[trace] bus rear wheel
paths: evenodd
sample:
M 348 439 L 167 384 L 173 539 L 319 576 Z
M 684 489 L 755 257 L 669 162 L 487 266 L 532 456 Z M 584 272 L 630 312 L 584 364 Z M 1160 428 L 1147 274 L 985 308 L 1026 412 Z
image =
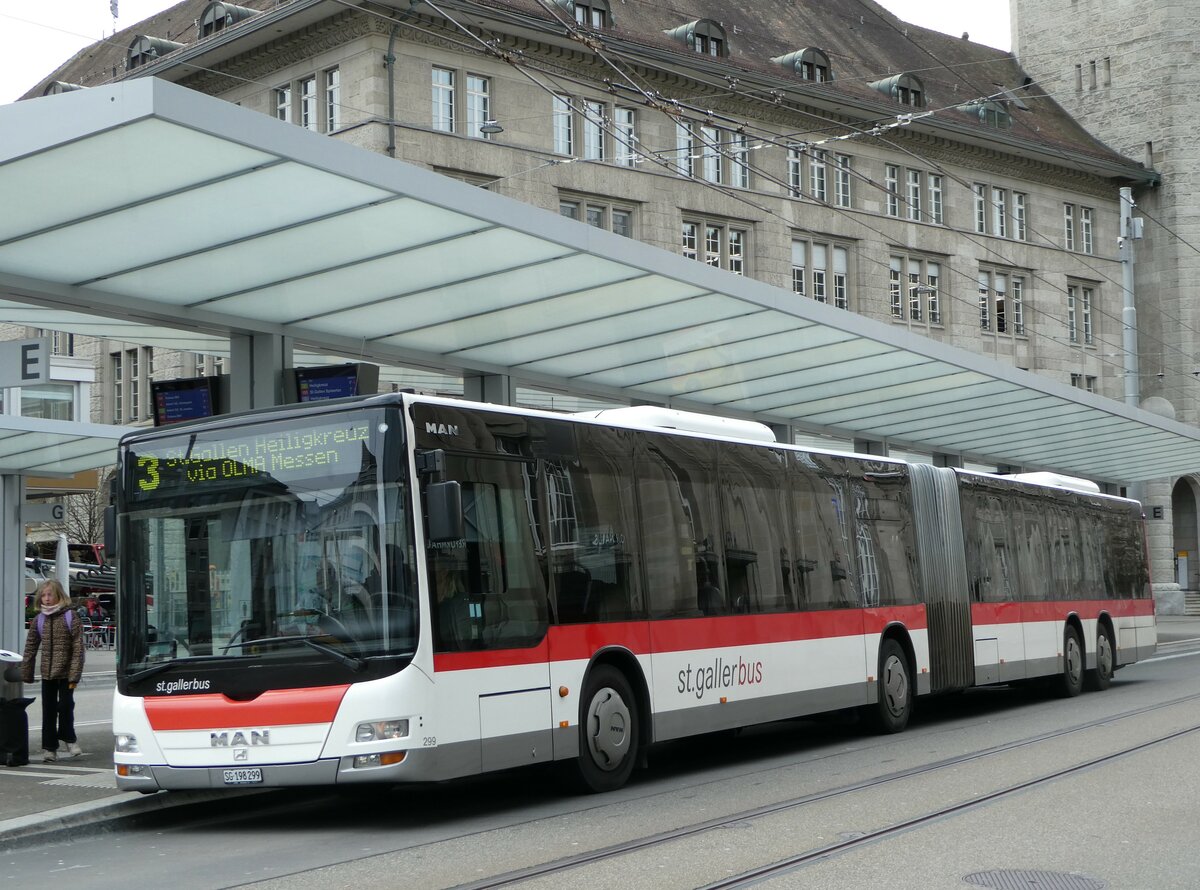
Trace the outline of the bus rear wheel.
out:
M 1097 626 L 1096 643 L 1096 668 L 1087 673 L 1087 684 L 1092 690 L 1101 691 L 1108 689 L 1111 685 L 1115 669 L 1115 654 L 1108 628 L 1101 623 Z
M 903 649 L 895 639 L 888 639 L 883 642 L 879 655 L 878 698 L 876 703 L 865 707 L 864 715 L 874 730 L 881 733 L 897 733 L 904 730 L 911 716 L 913 705 L 913 690 L 908 662 Z
M 576 764 L 579 779 L 584 791 L 605 792 L 618 789 L 628 781 L 636 762 L 640 733 L 636 700 L 629 682 L 622 672 L 609 665 L 598 665 L 589 675 L 582 698 L 579 728 L 580 734 L 580 752 Z
M 1076 697 L 1082 692 L 1084 676 L 1084 652 L 1078 633 L 1074 627 L 1068 625 L 1064 633 L 1063 652 L 1064 663 L 1062 675 L 1058 679 L 1056 685 L 1058 694 L 1062 697 Z

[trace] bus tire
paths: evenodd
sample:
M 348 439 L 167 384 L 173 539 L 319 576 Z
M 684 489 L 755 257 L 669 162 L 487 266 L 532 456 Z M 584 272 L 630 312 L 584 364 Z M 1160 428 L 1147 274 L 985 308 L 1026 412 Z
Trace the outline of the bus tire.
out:
M 1082 693 L 1085 670 L 1084 651 L 1077 630 L 1069 624 L 1064 631 L 1063 654 L 1064 662 L 1062 674 L 1056 681 L 1056 691 L 1062 697 L 1075 697 Z
M 1115 654 L 1108 628 L 1101 622 L 1097 625 L 1096 642 L 1096 669 L 1087 672 L 1087 687 L 1093 690 L 1100 691 L 1108 689 L 1112 683 L 1115 667 Z
M 877 703 L 865 707 L 864 717 L 875 731 L 886 734 L 902 732 L 908 724 L 913 708 L 913 688 L 908 660 L 901 645 L 895 639 L 887 639 L 882 644 L 879 652 L 878 691 Z
M 621 671 L 610 665 L 600 664 L 589 673 L 582 698 L 579 724 L 580 752 L 575 765 L 583 791 L 598 793 L 616 790 L 627 782 L 636 763 L 640 735 L 637 702 L 629 682 Z

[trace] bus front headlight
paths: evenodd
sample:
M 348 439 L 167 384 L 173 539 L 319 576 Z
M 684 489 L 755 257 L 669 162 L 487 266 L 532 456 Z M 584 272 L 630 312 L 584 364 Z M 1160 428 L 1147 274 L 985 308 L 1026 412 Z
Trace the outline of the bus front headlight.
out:
M 405 719 L 379 721 L 359 724 L 356 730 L 355 741 L 360 743 L 405 738 L 409 736 L 409 721 Z

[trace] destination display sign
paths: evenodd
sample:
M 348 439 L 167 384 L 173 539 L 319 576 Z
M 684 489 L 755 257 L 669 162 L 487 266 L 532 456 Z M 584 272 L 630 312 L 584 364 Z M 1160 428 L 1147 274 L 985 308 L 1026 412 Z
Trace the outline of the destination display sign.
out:
M 128 490 L 133 499 L 204 492 L 234 486 L 252 486 L 274 483 L 291 485 L 304 480 L 356 476 L 362 467 L 363 444 L 369 444 L 372 430 L 371 417 L 360 412 L 331 422 L 327 419 L 301 426 L 291 422 L 285 427 L 256 427 L 252 432 L 214 431 L 132 444 L 133 482 Z

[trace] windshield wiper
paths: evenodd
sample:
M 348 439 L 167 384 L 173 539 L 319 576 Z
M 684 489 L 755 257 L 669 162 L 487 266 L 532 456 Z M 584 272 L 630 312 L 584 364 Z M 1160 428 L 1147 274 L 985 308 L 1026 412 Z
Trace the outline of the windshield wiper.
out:
M 125 678 L 128 683 L 135 683 L 148 678 L 164 671 L 170 667 L 178 663 L 178 660 L 168 660 L 153 665 L 128 676 Z
M 333 648 L 317 642 L 307 636 L 277 636 L 239 641 L 226 646 L 223 652 L 231 648 L 242 648 L 246 646 L 271 643 L 284 643 L 293 644 L 300 643 L 330 657 L 357 672 L 361 672 L 366 669 L 367 663 L 366 659 L 348 655 Z

